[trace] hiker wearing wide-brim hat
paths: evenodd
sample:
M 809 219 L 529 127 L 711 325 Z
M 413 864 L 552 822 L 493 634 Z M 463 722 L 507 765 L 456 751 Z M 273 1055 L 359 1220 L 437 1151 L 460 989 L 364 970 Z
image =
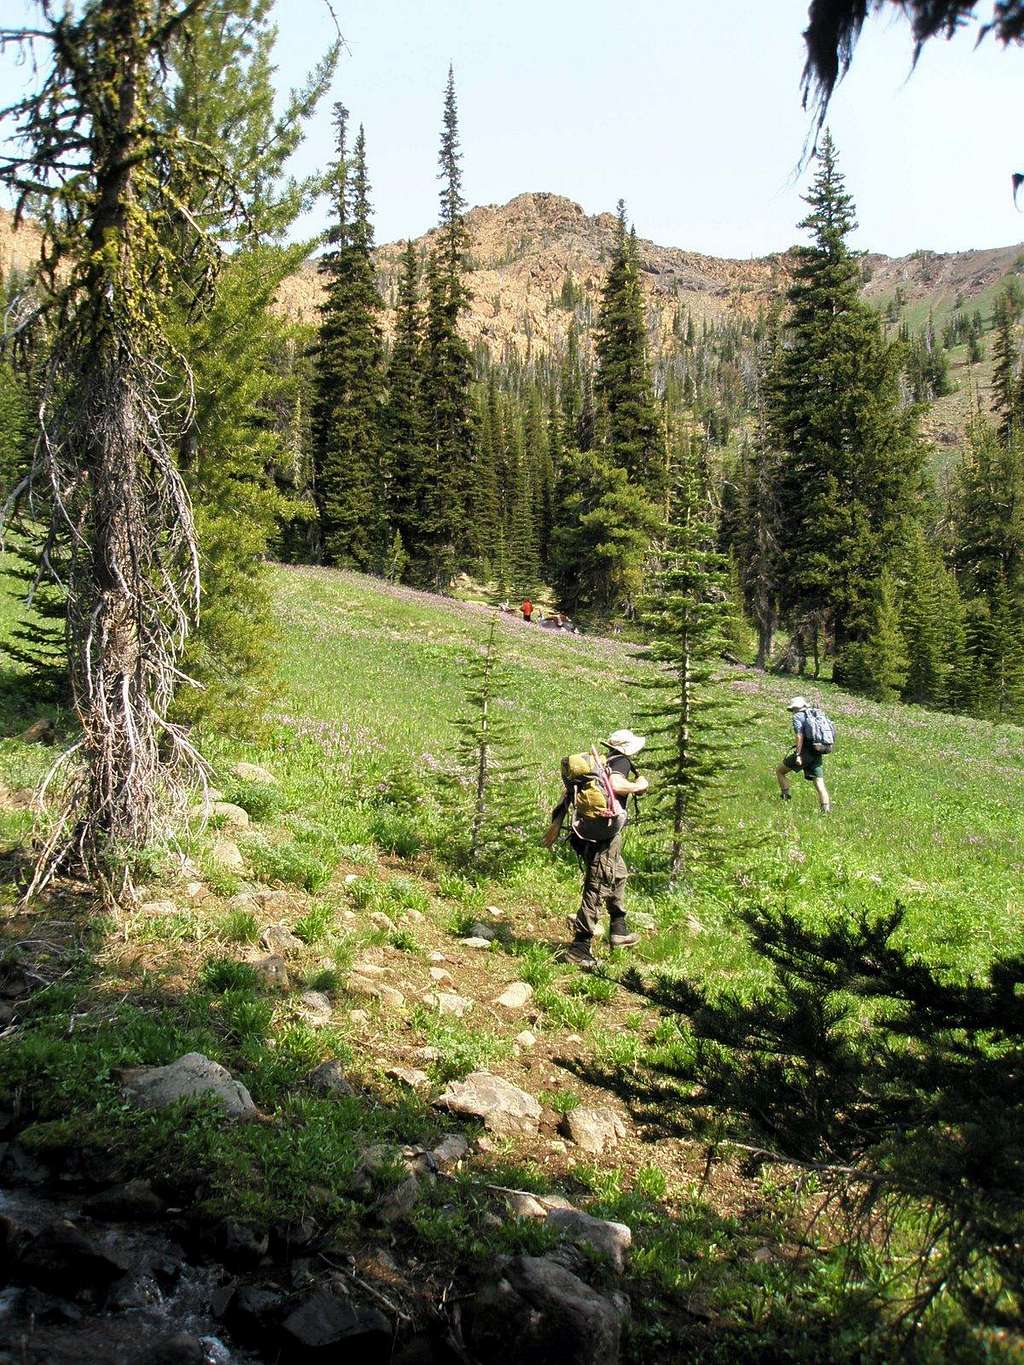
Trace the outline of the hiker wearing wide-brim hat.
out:
M 811 705 L 803 695 L 796 695 L 786 705 L 790 713 L 795 739 L 795 747 L 782 761 L 776 770 L 781 799 L 787 801 L 793 799 L 789 784 L 790 773 L 802 772 L 806 780 L 813 782 L 818 795 L 820 811 L 827 815 L 831 810 L 830 796 L 824 781 L 824 754 L 831 751 L 834 738 L 834 727 L 821 710 Z
M 609 752 L 603 759 L 596 746 L 587 754 L 570 755 L 562 760 L 563 798 L 554 809 L 544 842 L 549 848 L 556 841 L 566 814 L 571 810 L 570 844 L 581 860 L 584 876 L 581 905 L 573 924 L 573 941 L 567 951 L 568 958 L 586 969 L 596 966 L 591 945 L 599 926 L 602 906 L 607 906 L 610 920 L 609 942 L 613 948 L 630 947 L 638 941 L 638 936 L 628 930 L 624 900 L 628 873 L 622 853 L 622 839 L 627 819 L 626 803 L 630 795 L 639 796 L 648 789 L 648 780 L 638 773 L 631 759 L 643 749 L 646 740 L 627 729 L 614 731 L 602 744 Z

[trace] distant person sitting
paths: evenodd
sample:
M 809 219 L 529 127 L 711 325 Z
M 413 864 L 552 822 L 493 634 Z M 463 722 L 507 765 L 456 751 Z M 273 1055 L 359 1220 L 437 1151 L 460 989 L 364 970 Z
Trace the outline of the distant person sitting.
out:
M 824 756 L 833 750 L 835 731 L 832 723 L 820 708 L 812 707 L 803 696 L 795 696 L 786 706 L 790 712 L 795 739 L 795 749 L 786 756 L 776 770 L 782 800 L 787 801 L 793 799 L 788 780 L 791 773 L 803 772 L 805 779 L 814 783 L 822 814 L 828 814 L 831 808 L 830 797 L 824 781 Z
M 533 604 L 528 598 L 523 601 L 521 610 L 524 619 L 527 623 L 531 622 L 533 613 Z

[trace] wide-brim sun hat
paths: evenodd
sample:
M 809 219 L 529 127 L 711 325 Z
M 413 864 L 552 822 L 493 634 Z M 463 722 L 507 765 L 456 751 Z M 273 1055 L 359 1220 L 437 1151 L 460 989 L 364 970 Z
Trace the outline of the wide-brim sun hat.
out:
M 787 704 L 787 709 L 791 710 L 802 710 L 808 708 L 808 701 L 802 696 L 795 696 Z
M 646 738 L 634 734 L 630 729 L 622 729 L 614 732 L 603 742 L 605 747 L 627 756 L 631 756 L 640 752 L 646 744 Z

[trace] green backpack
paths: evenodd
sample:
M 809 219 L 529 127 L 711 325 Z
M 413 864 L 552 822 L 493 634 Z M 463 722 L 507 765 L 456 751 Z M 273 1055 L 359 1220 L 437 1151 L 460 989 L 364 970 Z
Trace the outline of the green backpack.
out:
M 572 799 L 572 831 L 581 841 L 597 843 L 610 841 L 624 826 L 627 818 L 625 809 L 614 792 L 609 771 L 596 748 L 587 753 L 572 754 L 561 760 L 561 777 Z

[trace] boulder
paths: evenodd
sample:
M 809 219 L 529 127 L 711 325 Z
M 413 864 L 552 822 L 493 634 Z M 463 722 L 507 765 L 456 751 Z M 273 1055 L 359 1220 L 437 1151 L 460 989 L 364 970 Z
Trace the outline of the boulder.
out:
M 437 983 L 445 981 L 452 981 L 453 979 L 450 972 L 443 968 L 437 967 L 430 967 L 429 972 L 431 980 Z
M 114 1257 L 93 1238 L 87 1236 L 71 1222 L 58 1221 L 45 1226 L 21 1253 L 16 1272 L 18 1278 L 67 1297 L 83 1292 L 95 1293 L 107 1290 L 114 1282 L 122 1278 L 130 1268 L 128 1264 Z
M 167 899 L 155 899 L 143 903 L 140 907 L 140 913 L 153 916 L 168 915 L 178 913 L 179 907 L 174 901 Z
M 387 1319 L 376 1308 L 360 1306 L 322 1289 L 318 1289 L 307 1297 L 284 1321 L 280 1330 L 286 1359 L 303 1361 L 352 1359 L 368 1365 L 379 1359 L 382 1365 L 390 1359 L 393 1330 Z
M 469 1143 L 463 1136 L 456 1134 L 449 1134 L 444 1137 L 431 1152 L 434 1161 L 438 1168 L 443 1171 L 448 1170 L 458 1165 L 469 1152 Z
M 472 1010 L 474 1002 L 470 999 L 455 993 L 445 992 L 431 993 L 425 994 L 422 998 L 423 1003 L 443 1014 L 449 1014 L 461 1018 Z
M 494 927 L 490 924 L 478 921 L 473 923 L 469 928 L 466 938 L 477 938 L 492 941 L 497 937 L 497 932 Z
M 512 1011 L 519 1010 L 525 1007 L 533 995 L 533 987 L 526 982 L 518 981 L 510 984 L 495 1001 L 496 1005 Z
M 387 1071 L 388 1076 L 415 1090 L 429 1086 L 430 1079 L 427 1073 L 415 1068 L 399 1066 L 391 1066 Z
M 141 1350 L 130 1358 L 132 1365 L 206 1365 L 210 1358 L 203 1340 L 193 1333 L 180 1331 L 158 1334 L 151 1338 Z
M 394 921 L 387 915 L 383 912 L 378 911 L 372 913 L 368 916 L 369 922 L 382 931 L 391 934 L 397 933 L 397 927 Z
M 159 1217 L 167 1208 L 166 1202 L 153 1191 L 150 1181 L 145 1179 L 135 1179 L 109 1188 L 92 1195 L 83 1202 L 82 1211 L 94 1218 L 122 1221 L 140 1221 Z
M 212 860 L 216 867 L 222 871 L 234 874 L 240 874 L 244 872 L 245 864 L 243 856 L 237 845 L 229 839 L 221 837 L 214 840 L 210 854 Z
M 245 762 L 237 762 L 231 770 L 233 775 L 242 782 L 265 785 L 278 785 L 278 780 L 273 773 L 263 766 Z
M 569 1271 L 548 1258 L 519 1256 L 498 1260 L 498 1277 L 485 1284 L 470 1305 L 467 1336 L 470 1354 L 484 1365 L 502 1365 L 513 1360 L 516 1365 L 618 1365 L 622 1321 L 618 1308 Z
M 395 988 L 382 983 L 378 988 L 378 998 L 385 1004 L 393 1008 L 401 1008 L 406 1004 L 406 999 L 403 993 Z
M 265 985 L 272 990 L 287 991 L 289 987 L 289 978 L 284 958 L 276 953 L 272 953 L 253 964 L 256 971 Z
M 249 813 L 242 807 L 227 801 L 217 801 L 212 804 L 210 811 L 211 815 L 217 818 L 223 826 L 235 829 L 249 829 L 250 821 Z
M 300 1005 L 305 1014 L 314 1020 L 325 1021 L 330 1018 L 333 1008 L 330 1000 L 325 993 L 315 990 L 309 990 L 302 993 L 299 999 Z
M 304 951 L 305 945 L 285 924 L 275 923 L 266 926 L 261 936 L 261 942 L 271 954 L 276 955 L 282 958 L 291 953 Z
M 626 1256 L 632 1241 L 631 1229 L 625 1224 L 599 1219 L 580 1211 L 570 1208 L 552 1208 L 547 1216 L 547 1225 L 567 1241 L 575 1245 L 586 1245 L 608 1259 L 616 1271 L 620 1272 L 624 1269 Z
M 537 1133 L 542 1108 L 534 1097 L 502 1078 L 483 1071 L 472 1072 L 462 1081 L 453 1083 L 434 1103 L 438 1106 L 459 1113 L 482 1119 L 486 1128 L 491 1132 L 501 1135 L 520 1133 Z
M 122 1082 L 133 1102 L 143 1108 L 156 1109 L 165 1108 L 181 1100 L 210 1096 L 226 1114 L 233 1117 L 247 1117 L 257 1112 L 247 1087 L 234 1079 L 224 1067 L 198 1053 L 189 1053 L 166 1066 L 133 1068 L 122 1072 Z
M 528 1030 L 522 1030 L 516 1037 L 515 1041 L 521 1048 L 530 1049 L 536 1045 L 537 1040 L 535 1035 Z
M 378 982 L 358 973 L 350 973 L 346 979 L 345 987 L 349 993 L 371 999 L 379 998 L 381 987 Z
M 357 960 L 353 965 L 353 971 L 360 976 L 374 978 L 386 976 L 388 972 L 388 968 L 378 963 L 362 960 Z
M 478 936 L 469 936 L 459 940 L 460 946 L 478 950 L 489 950 L 493 944 L 491 939 Z
M 419 1181 L 415 1175 L 411 1175 L 398 1185 L 386 1192 L 373 1208 L 372 1213 L 379 1222 L 388 1225 L 405 1221 L 411 1215 L 420 1197 Z
M 609 1145 L 613 1145 L 627 1135 L 626 1125 L 618 1113 L 609 1106 L 589 1107 L 581 1106 L 570 1111 L 564 1122 L 565 1128 L 572 1141 L 585 1152 L 597 1155 L 602 1154 Z
M 345 1074 L 342 1062 L 336 1059 L 331 1059 L 321 1063 L 307 1074 L 303 1081 L 305 1085 L 326 1095 L 336 1097 L 354 1095 L 356 1092 Z
M 54 722 L 48 718 L 39 718 L 17 736 L 20 742 L 26 744 L 38 743 L 50 745 L 55 741 L 56 733 Z

